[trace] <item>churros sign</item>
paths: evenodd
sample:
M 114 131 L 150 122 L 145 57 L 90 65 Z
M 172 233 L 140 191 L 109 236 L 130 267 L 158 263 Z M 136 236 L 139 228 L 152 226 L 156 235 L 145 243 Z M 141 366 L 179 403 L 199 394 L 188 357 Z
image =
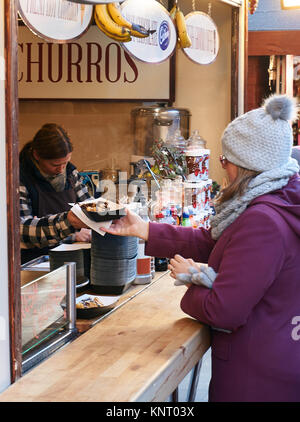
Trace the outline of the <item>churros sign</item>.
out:
M 23 21 L 29 27 L 33 33 L 46 40 L 61 43 L 76 39 L 82 35 L 88 28 L 91 22 L 93 11 L 93 6 L 74 3 L 66 0 L 18 0 L 18 11 Z

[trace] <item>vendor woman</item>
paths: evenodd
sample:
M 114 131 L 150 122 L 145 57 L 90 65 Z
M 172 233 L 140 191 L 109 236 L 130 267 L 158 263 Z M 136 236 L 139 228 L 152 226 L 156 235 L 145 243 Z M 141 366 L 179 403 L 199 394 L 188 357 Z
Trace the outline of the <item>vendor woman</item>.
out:
M 24 146 L 20 154 L 20 208 L 21 224 L 20 228 L 21 240 L 21 260 L 22 264 L 47 253 L 49 248 L 56 246 L 63 240 L 90 242 L 91 235 L 90 230 L 78 227 L 74 214 L 67 211 L 71 208 L 69 204 L 86 200 L 90 197 L 87 189 L 83 184 L 80 176 L 75 166 L 70 162 L 73 149 L 69 136 L 63 128 L 56 124 L 49 123 L 42 126 L 33 139 Z

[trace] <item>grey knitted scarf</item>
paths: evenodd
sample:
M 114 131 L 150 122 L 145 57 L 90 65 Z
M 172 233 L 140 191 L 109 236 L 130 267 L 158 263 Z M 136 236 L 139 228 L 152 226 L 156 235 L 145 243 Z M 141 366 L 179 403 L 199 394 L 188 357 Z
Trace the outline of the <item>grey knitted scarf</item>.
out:
M 294 159 L 290 158 L 290 160 L 283 166 L 263 172 L 251 180 L 246 190 L 242 196 L 236 196 L 229 200 L 221 204 L 216 204 L 215 208 L 216 212 L 216 215 L 212 216 L 210 221 L 211 227 L 211 235 L 213 239 L 217 240 L 225 229 L 236 220 L 248 206 L 251 201 L 260 196 L 282 188 L 288 183 L 290 177 L 297 173 L 299 170 L 298 162 Z

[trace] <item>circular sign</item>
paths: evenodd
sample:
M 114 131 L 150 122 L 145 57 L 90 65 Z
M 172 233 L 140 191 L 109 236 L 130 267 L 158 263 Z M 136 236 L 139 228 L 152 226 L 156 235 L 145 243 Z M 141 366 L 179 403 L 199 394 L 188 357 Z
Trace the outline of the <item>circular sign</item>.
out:
M 93 14 L 93 6 L 74 3 L 64 0 L 42 0 L 38 1 L 26 0 L 18 0 L 18 11 L 21 17 L 24 22 L 34 34 L 50 42 L 63 43 L 79 38 L 84 32 L 86 32 L 91 22 Z
M 70 0 L 68 1 L 82 4 L 88 4 L 92 5 L 103 4 L 111 3 L 113 1 L 111 0 Z M 124 1 L 125 0 L 118 0 L 118 3 L 120 3 Z
M 216 59 L 219 49 L 219 37 L 218 30 L 214 22 L 210 16 L 200 11 L 196 11 L 188 14 L 185 18 L 188 33 L 192 43 L 191 47 L 183 49 L 184 53 L 193 61 L 199 64 L 210 64 Z
M 132 40 L 126 43 L 122 43 L 122 47 L 131 55 L 138 60 L 149 63 L 160 63 L 166 60 L 172 55 L 175 50 L 177 39 L 177 34 L 176 29 L 168 11 L 159 3 L 155 0 L 125 0 L 121 7 L 122 15 L 130 22 L 141 25 L 149 31 L 150 35 L 146 37 L 142 38 L 132 36 Z

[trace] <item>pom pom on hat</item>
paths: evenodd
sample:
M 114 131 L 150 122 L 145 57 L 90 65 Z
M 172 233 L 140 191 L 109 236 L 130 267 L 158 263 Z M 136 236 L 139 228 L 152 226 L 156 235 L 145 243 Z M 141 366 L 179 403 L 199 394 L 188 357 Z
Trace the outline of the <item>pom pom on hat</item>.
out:
M 293 120 L 297 117 L 295 100 L 290 98 L 285 95 L 273 95 L 266 99 L 263 105 L 265 109 L 266 113 L 270 114 L 273 120 L 279 119 L 286 120 Z
M 289 121 L 294 119 L 297 113 L 295 100 L 285 95 L 273 95 L 266 99 L 262 107 L 250 111 L 236 118 L 228 125 L 223 134 L 222 141 L 223 153 L 228 160 L 238 166 L 248 169 L 262 172 L 281 167 L 287 163 L 290 159 L 293 140 L 291 125 Z

